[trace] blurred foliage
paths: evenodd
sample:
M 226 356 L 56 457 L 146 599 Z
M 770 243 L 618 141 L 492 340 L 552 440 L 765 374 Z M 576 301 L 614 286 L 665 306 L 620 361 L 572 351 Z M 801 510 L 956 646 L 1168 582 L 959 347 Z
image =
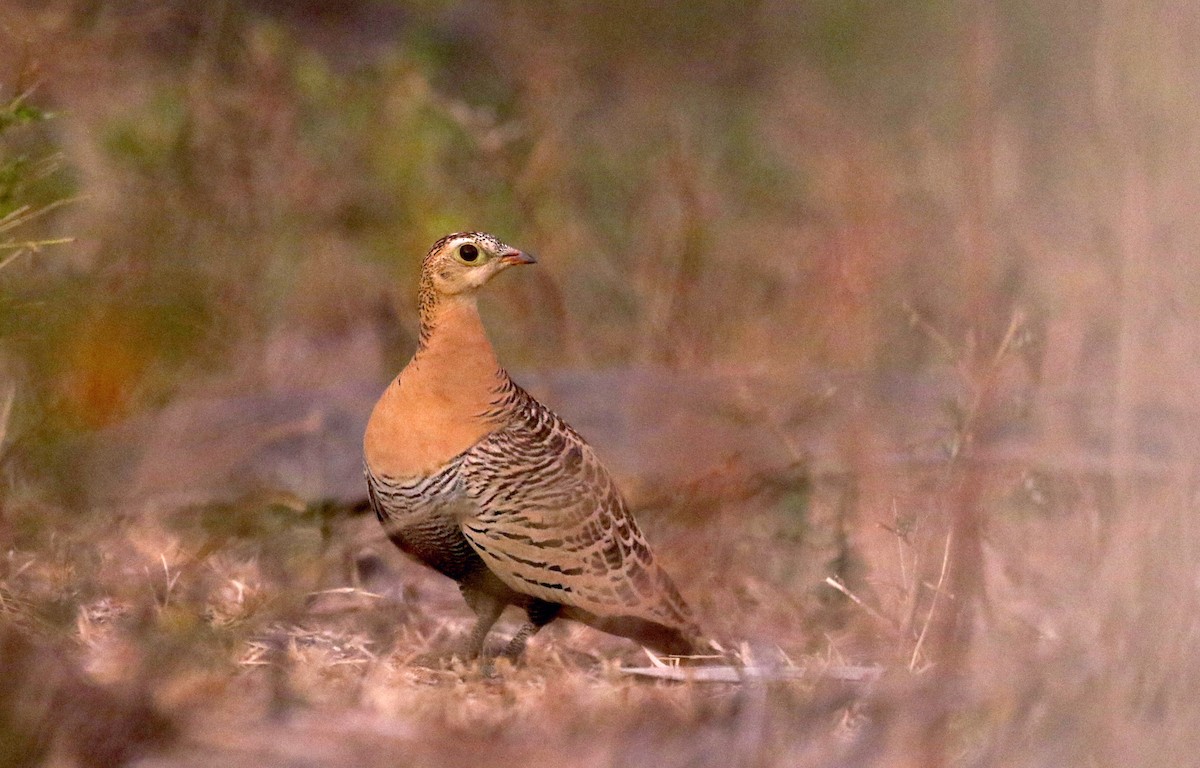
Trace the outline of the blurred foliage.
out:
M 539 266 L 496 285 L 489 330 L 509 367 L 666 365 L 737 373 L 813 369 L 877 380 L 882 408 L 922 413 L 886 375 L 953 367 L 961 377 L 944 419 L 956 457 L 980 435 L 1026 427 L 1045 393 L 1067 401 L 1068 417 L 1034 426 L 1055 461 L 1082 435 L 1099 452 L 1131 437 L 1140 399 L 1190 404 L 1198 350 L 1200 206 L 1195 15 L 1181 0 L 1127 5 L 828 0 L 569 3 L 558 0 L 220 0 L 17 0 L 0 8 L 0 537 L 0 619 L 23 630 L 68 636 L 126 677 L 199 668 L 220 684 L 262 663 L 279 700 L 288 678 L 342 674 L 342 695 L 410 698 L 426 684 L 375 677 L 400 625 L 408 647 L 433 651 L 447 638 L 446 618 L 405 593 L 344 614 L 346 636 L 367 633 L 371 652 L 347 660 L 339 633 L 289 627 L 335 571 L 339 586 L 366 561 L 327 511 L 252 499 L 175 516 L 117 510 L 70 515 L 62 503 L 87 482 L 70 449 L 79 436 L 185 393 L 309 386 L 319 352 L 348 348 L 325 363 L 323 383 L 385 378 L 413 344 L 413 295 L 421 254 L 448 230 L 483 228 L 539 255 Z M 855 477 L 821 478 L 752 501 L 707 499 L 710 511 L 681 541 L 702 611 L 779 648 L 867 658 L 897 655 L 899 673 L 938 659 L 911 645 L 932 619 L 951 545 L 943 523 L 959 507 L 986 522 L 990 615 L 980 618 L 973 683 L 939 696 L 881 690 L 874 722 L 846 760 L 871 765 L 871 734 L 918 733 L 925 706 L 963 708 L 961 740 L 1037 762 L 1050 744 L 1071 764 L 1109 764 L 1155 740 L 1133 738 L 1130 723 L 1181 721 L 1174 745 L 1194 742 L 1194 671 L 1196 542 L 1189 460 L 1166 428 L 1151 447 L 1178 462 L 1159 493 L 1140 499 L 1118 474 L 1122 458 L 1055 475 L 1011 458 L 1021 491 L 1000 476 L 979 499 L 963 497 L 954 462 L 890 475 L 871 462 L 911 450 L 855 401 L 842 446 Z M 798 740 L 793 703 L 764 710 L 750 696 L 730 731 L 742 734 L 769 713 L 786 744 Z M 465 707 L 444 699 L 433 734 L 457 743 Z M 865 619 L 850 594 L 819 585 L 828 573 L 886 616 Z M 389 348 L 372 361 L 353 342 L 364 327 Z M 682 739 L 728 762 L 728 752 L 686 731 Z M 781 414 L 807 394 L 779 392 Z M 596 678 L 572 668 L 581 689 L 596 690 Z M 1033 402 L 988 403 L 1001 390 Z M 987 759 L 956 748 L 957 763 Z M 898 736 L 895 751 L 924 755 Z
M 69 200 L 70 182 L 63 171 L 61 156 L 43 129 L 51 115 L 31 101 L 35 87 L 29 69 L 18 69 L 7 83 L 0 82 L 0 171 L 0 404 L 0 468 L 6 463 L 15 444 L 35 455 L 46 442 L 42 437 L 45 409 L 29 405 L 37 401 L 39 386 L 26 342 L 36 334 L 37 298 L 26 292 L 25 271 L 37 269 L 45 248 L 67 244 L 70 239 L 46 235 L 46 224 L 52 213 Z M 10 472 L 0 473 L 0 512 L 9 490 Z
M 13 93 L 0 107 L 0 146 L 4 151 L 0 158 L 0 269 L 50 244 L 61 244 L 68 241 L 24 238 L 24 228 L 65 201 L 65 194 L 57 176 L 61 166 L 61 157 L 45 147 L 43 137 L 31 130 L 51 116 L 29 102 L 30 92 Z M 5 323 L 0 329 L 7 329 L 10 323 Z M 26 133 L 23 128 L 32 129 Z
M 379 322 L 378 306 L 397 306 L 388 360 L 402 360 L 412 340 L 411 298 L 420 256 L 436 237 L 460 228 L 489 229 L 544 256 L 540 268 L 495 292 L 512 321 L 491 326 L 508 365 L 751 364 L 763 360 L 858 370 L 917 369 L 946 360 L 942 350 L 907 320 L 913 310 L 937 328 L 963 327 L 970 130 L 965 44 L 970 16 L 963 3 L 730 2 L 575 5 L 558 2 L 315 3 L 236 0 L 201 6 L 169 1 L 152 13 L 134 0 L 30 6 L 19 51 L 55 50 L 53 75 L 36 95 L 14 92 L 1 115 L 0 213 L 44 208 L 79 191 L 80 203 L 38 224 L 49 238 L 63 224 L 80 240 L 67 257 L 6 271 L 0 318 L 12 369 L 25 381 L 20 422 L 42 425 L 35 464 L 46 469 L 66 434 L 114 422 L 216 372 L 229 372 L 290 328 L 335 329 Z M 1095 106 L 1069 95 L 1089 86 L 1098 44 L 1088 8 L 1074 3 L 1049 13 L 1014 0 L 995 9 L 993 99 L 982 118 L 995 138 L 989 276 L 992 307 L 1000 325 L 1018 308 L 1036 325 L 1068 303 L 1074 280 L 1038 258 L 1042 215 L 1056 228 L 1075 220 L 1085 270 L 1111 269 L 1105 228 L 1089 214 L 1112 188 Z M 1178 132 L 1179 89 L 1148 56 L 1112 92 L 1153 148 Z M 1098 326 L 1081 334 L 1112 338 L 1102 319 L 1074 320 Z M 1135 93 L 1132 85 L 1163 81 L 1166 85 Z

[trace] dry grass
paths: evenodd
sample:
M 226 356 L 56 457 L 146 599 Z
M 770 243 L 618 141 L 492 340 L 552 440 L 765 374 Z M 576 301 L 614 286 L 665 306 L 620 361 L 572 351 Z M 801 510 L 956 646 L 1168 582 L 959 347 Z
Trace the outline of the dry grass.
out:
M 491 2 L 314 4 L 240 0 L 209 4 L 18 2 L 0 8 L 0 75 L 0 105 L 32 104 L 55 115 L 2 132 L 0 218 L 0 765 L 425 764 L 808 766 L 1179 765 L 1197 753 L 1196 413 L 1200 143 L 1196 13 L 1183 2 L 1050 8 L 981 4 L 701 3 L 593 8 Z M 650 537 L 707 626 L 749 662 L 803 671 L 791 682 L 734 685 L 640 681 L 618 667 L 648 663 L 637 648 L 578 626 L 552 626 L 532 644 L 526 665 L 496 675 L 439 658 L 470 621 L 453 586 L 401 559 L 370 520 L 270 486 L 184 509 L 144 501 L 97 506 L 74 447 L 96 429 L 196 397 L 339 390 L 386 379 L 413 345 L 411 298 L 418 254 L 441 233 L 468 226 L 494 230 L 539 254 L 539 268 L 501 285 L 486 309 L 502 359 L 517 370 L 640 371 L 661 384 L 652 403 L 603 411 L 622 429 L 689 436 L 657 447 L 653 465 L 687 467 L 667 478 L 614 455 Z M 881 665 L 878 682 L 848 685 L 825 674 L 842 665 Z M 278 435 L 236 435 L 247 454 Z

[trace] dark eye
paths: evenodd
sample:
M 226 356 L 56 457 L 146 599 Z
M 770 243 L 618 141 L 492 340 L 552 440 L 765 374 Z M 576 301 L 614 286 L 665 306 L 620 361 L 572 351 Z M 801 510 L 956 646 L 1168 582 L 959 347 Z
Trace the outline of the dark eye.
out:
M 479 255 L 479 250 L 475 245 L 468 243 L 459 247 L 459 256 L 463 261 L 468 263 L 476 261 Z

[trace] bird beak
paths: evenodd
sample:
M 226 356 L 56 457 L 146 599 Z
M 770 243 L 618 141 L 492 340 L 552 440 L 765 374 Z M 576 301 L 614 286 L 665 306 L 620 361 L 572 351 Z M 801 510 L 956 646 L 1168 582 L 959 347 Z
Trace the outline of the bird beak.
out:
M 506 266 L 510 266 L 536 263 L 536 259 L 531 255 L 515 249 L 511 249 L 501 254 L 499 259 L 500 263 Z

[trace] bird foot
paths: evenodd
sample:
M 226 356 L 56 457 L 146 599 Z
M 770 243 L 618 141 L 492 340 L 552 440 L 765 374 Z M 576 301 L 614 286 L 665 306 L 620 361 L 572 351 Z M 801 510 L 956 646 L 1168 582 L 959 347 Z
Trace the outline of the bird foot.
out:
M 449 669 L 458 664 L 466 663 L 461 652 L 453 649 L 449 650 L 444 649 L 418 654 L 408 659 L 408 663 L 414 666 L 436 670 L 444 670 Z

